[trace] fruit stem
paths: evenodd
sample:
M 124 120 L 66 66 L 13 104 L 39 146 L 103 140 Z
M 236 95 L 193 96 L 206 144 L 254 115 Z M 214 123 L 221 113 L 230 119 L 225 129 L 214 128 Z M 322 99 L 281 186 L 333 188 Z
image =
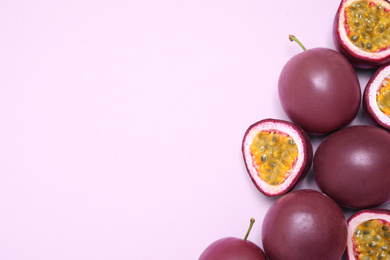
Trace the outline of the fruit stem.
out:
M 255 221 L 255 219 L 253 218 L 250 219 L 250 224 L 247 232 L 244 238 L 244 240 L 248 240 L 247 239 L 252 228 Z
M 293 35 L 289 35 L 290 42 L 291 41 L 295 41 L 296 42 L 301 46 L 304 51 L 306 51 L 306 49 L 302 43 Z

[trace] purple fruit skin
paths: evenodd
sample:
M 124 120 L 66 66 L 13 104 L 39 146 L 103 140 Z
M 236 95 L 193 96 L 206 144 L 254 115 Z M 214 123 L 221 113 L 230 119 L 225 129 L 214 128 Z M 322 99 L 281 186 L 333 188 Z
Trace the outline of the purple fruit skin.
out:
M 386 209 L 366 209 L 357 212 L 350 216 L 350 217 L 347 222 L 348 227 L 349 229 L 349 224 L 354 218 L 358 217 L 363 213 L 381 214 L 385 214 L 390 216 L 390 210 Z M 347 254 L 347 260 L 355 260 L 356 258 L 352 255 Z M 362 222 L 369 220 L 371 219 L 365 219 L 367 220 L 363 220 Z M 348 243 L 347 246 L 348 248 Z
M 250 173 L 247 164 L 246 167 L 247 171 L 252 181 L 255 185 L 257 189 L 267 196 L 272 197 L 276 196 L 280 196 L 288 192 L 296 187 L 305 177 L 309 171 L 312 165 L 313 157 L 313 149 L 312 144 L 310 139 L 304 130 L 299 126 L 293 123 L 284 120 L 267 118 L 257 122 L 251 125 L 247 130 L 244 136 L 242 144 L 242 148 L 241 148 L 245 163 L 244 142 L 245 138 L 252 128 L 257 126 L 259 124 L 274 122 L 286 124 L 298 132 L 303 140 L 303 145 L 304 145 L 303 149 L 306 157 L 306 160 L 304 165 L 300 170 L 296 172 L 295 181 L 293 181 L 291 186 L 285 189 L 280 191 L 280 193 L 274 194 L 270 194 L 267 190 L 263 190 L 258 186 L 257 186 L 255 181 L 254 181 L 253 177 Z
M 345 11 L 341 9 L 343 5 L 345 1 L 345 0 L 341 1 L 341 2 L 335 17 L 333 27 L 333 38 L 334 44 L 336 48 L 342 55 L 348 59 L 351 64 L 355 67 L 365 69 L 377 68 L 380 66 L 390 62 L 390 56 L 384 57 L 380 59 L 375 60 L 364 57 L 361 56 L 355 53 L 351 53 L 346 45 L 341 41 L 340 37 L 340 33 L 338 25 L 339 15 L 340 17 L 340 12 Z
M 372 83 L 380 72 L 390 66 L 390 65 L 384 65 L 379 68 L 370 79 L 367 84 L 363 94 L 363 99 L 362 104 L 363 110 L 367 119 L 372 125 L 380 127 L 385 129 L 390 130 L 390 125 L 383 122 L 382 122 L 374 112 L 372 107 L 369 104 L 369 91 L 371 87 L 375 86 L 371 85 Z
M 314 48 L 303 52 L 295 56 L 288 61 L 283 68 L 279 78 L 278 87 L 280 101 L 283 108 L 289 119 L 301 127 L 308 133 L 314 135 L 325 135 L 345 126 L 351 122 L 357 115 L 360 105 L 361 93 L 360 84 L 354 69 L 344 56 L 333 50 L 325 48 Z
M 339 260 L 345 250 L 347 241 L 347 225 L 345 217 L 340 207 L 331 199 L 318 191 L 305 189 L 294 191 L 279 198 L 271 207 L 268 211 L 263 221 L 262 232 L 262 239 L 264 250 L 270 260 L 300 260 L 304 259 L 319 260 Z
M 226 237 L 218 240 L 214 242 L 205 249 L 199 258 L 199 260 L 243 260 L 241 259 L 250 260 L 267 260 L 267 259 L 262 249 L 252 242 L 250 241 L 237 238 L 233 237 Z
M 359 209 L 375 207 L 383 204 L 390 200 L 390 162 L 389 158 L 390 150 L 390 133 L 380 128 L 366 125 L 360 125 L 358 126 L 351 126 L 338 131 L 329 136 L 320 144 L 315 153 L 314 157 L 313 166 L 315 181 L 322 192 L 326 194 L 342 206 L 354 209 Z

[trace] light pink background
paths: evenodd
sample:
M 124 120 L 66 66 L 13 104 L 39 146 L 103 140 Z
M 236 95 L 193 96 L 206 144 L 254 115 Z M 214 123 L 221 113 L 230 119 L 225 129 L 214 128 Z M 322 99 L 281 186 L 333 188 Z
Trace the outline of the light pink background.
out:
M 49 1 L 20 1 L 2 0 L 0 7 L 0 259 L 8 260 L 107 259 L 144 259 L 195 260 L 212 241 L 227 236 L 244 237 L 251 217 L 257 219 L 249 239 L 261 246 L 261 226 L 264 215 L 275 199 L 265 197 L 255 188 L 245 170 L 240 149 L 243 134 L 250 124 L 265 118 L 287 119 L 280 105 L 277 94 L 277 80 L 283 65 L 302 49 L 288 40 L 288 34 L 295 34 L 308 48 L 321 47 L 334 48 L 331 31 L 339 1 L 253 1 L 212 0 L 188 1 L 171 0 Z M 374 71 L 357 71 L 363 88 Z M 311 171 L 309 175 L 298 188 L 316 188 Z M 368 124 L 361 113 L 352 124 Z M 313 138 L 313 146 L 317 147 L 322 138 Z

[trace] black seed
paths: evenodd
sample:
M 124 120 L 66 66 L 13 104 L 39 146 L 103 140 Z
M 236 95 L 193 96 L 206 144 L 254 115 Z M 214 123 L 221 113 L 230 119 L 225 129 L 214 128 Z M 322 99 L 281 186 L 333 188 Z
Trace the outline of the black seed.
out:
M 370 42 L 369 41 L 366 45 L 367 50 L 368 49 L 371 49 L 372 46 Z
M 382 252 L 383 251 L 386 251 L 388 249 L 388 245 L 385 245 L 381 247 Z
M 371 233 L 369 232 L 371 231 L 365 230 L 364 229 L 363 234 L 367 235 Z
M 265 163 L 267 159 L 267 157 L 265 153 L 263 156 L 262 154 L 261 160 L 264 164 Z
M 389 232 L 385 232 L 384 235 L 386 238 L 390 238 L 390 233 Z
M 355 234 L 357 235 L 355 236 L 360 236 L 361 234 L 361 230 L 359 228 L 358 230 L 356 230 Z
M 357 35 L 355 35 L 351 37 L 351 40 L 354 41 L 358 40 L 359 36 Z
M 369 246 L 370 247 L 376 247 L 377 245 L 378 244 L 374 241 L 370 243 Z
M 387 226 L 382 226 L 382 230 L 385 231 L 389 231 L 389 227 Z
M 361 40 L 359 43 L 359 47 L 364 48 L 365 46 L 365 45 Z

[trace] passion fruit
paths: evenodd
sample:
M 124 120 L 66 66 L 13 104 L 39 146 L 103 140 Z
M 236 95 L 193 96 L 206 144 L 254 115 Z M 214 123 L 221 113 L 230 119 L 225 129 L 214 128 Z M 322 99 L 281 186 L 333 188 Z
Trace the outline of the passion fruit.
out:
M 198 260 L 243 260 L 241 259 L 250 260 L 265 260 L 267 259 L 262 249 L 251 241 L 247 240 L 248 236 L 253 225 L 255 221 L 252 217 L 246 236 L 242 239 L 234 237 L 228 237 L 220 239 L 214 242 L 210 245 L 204 250 Z
M 371 124 L 390 130 L 390 65 L 384 65 L 378 69 L 368 82 L 364 91 L 363 98 L 363 109 L 367 118 Z
M 377 127 L 366 125 L 355 125 L 340 130 L 332 134 L 324 139 L 315 152 L 313 166 L 315 181 L 322 192 L 326 194 L 342 206 L 349 208 L 358 209 L 369 208 L 379 206 L 390 200 L 390 162 L 389 158 L 390 150 L 390 133 L 383 129 Z
M 354 69 L 347 59 L 335 50 L 324 48 L 316 48 L 308 50 L 303 47 L 305 51 L 296 55 L 286 63 L 281 72 L 278 83 L 278 91 L 281 104 L 285 112 L 292 122 L 296 123 L 308 133 L 315 135 L 324 135 L 332 132 L 349 124 L 357 115 L 360 106 L 361 92 L 359 80 Z M 302 45 L 295 37 L 291 36 L 290 39 L 296 41 Z
M 350 61 L 353 66 L 361 68 L 376 68 L 389 62 L 390 56 L 390 3 L 385 0 L 342 0 L 339 7 L 334 20 L 333 33 L 333 37 L 337 50 L 345 56 Z
M 255 186 L 263 193 L 268 196 L 279 196 L 289 191 L 302 180 L 309 170 L 311 166 L 313 155 L 313 150 L 311 142 L 306 133 L 297 125 L 287 121 L 276 119 L 265 119 L 251 125 L 247 130 L 244 136 L 242 144 L 242 151 L 245 164 L 248 172 Z
M 345 250 L 347 242 L 347 223 L 343 212 L 339 206 L 331 199 L 318 191 L 312 190 L 304 189 L 291 192 L 279 198 L 269 209 L 264 218 L 262 228 L 262 241 L 264 250 L 269 259 L 276 260 L 292 260 L 313 259 L 336 260 L 340 259 Z
M 390 260 L 390 210 L 384 209 L 368 209 L 357 212 L 348 219 L 348 231 L 347 254 L 348 259 L 353 260 L 357 259 L 372 260 Z

